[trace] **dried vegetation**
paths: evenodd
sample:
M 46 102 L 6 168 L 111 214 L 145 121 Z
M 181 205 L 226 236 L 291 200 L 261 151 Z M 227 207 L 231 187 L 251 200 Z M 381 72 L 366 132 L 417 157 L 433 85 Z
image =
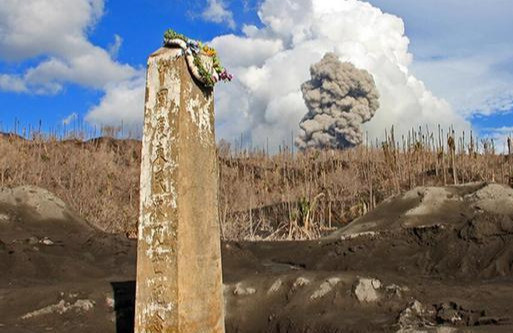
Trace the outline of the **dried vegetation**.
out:
M 299 153 L 287 148 L 280 148 L 278 154 L 270 155 L 265 151 L 232 149 L 225 141 L 219 144 L 220 187 L 219 210 L 223 239 L 272 240 L 301 239 L 314 239 L 326 234 L 369 211 L 386 198 L 417 186 L 459 184 L 477 181 L 513 183 L 513 160 L 512 143 L 509 139 L 505 152 L 498 154 L 492 140 L 479 140 L 474 137 L 448 135 L 439 130 L 437 134 L 421 130 L 411 131 L 408 137 L 395 138 L 392 130 L 385 141 L 342 151 L 313 151 Z M 35 135 L 29 140 L 10 134 L 3 134 L 0 140 L 0 186 L 36 185 L 54 192 L 91 223 L 108 232 L 126 232 L 132 234 L 137 222 L 140 154 L 140 142 L 135 140 L 122 140 L 105 137 L 91 140 L 75 139 L 58 140 Z

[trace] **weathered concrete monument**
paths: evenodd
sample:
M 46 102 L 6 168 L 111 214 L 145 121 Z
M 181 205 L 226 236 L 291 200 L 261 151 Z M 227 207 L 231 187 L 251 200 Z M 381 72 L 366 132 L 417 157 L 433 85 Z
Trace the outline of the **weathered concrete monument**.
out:
M 137 276 L 135 326 L 135 333 L 188 332 L 224 332 L 224 310 L 218 215 L 218 179 L 214 125 L 213 84 L 219 80 L 232 79 L 220 66 L 214 51 L 173 32 L 166 33 L 165 46 L 151 55 L 148 60 L 141 176 L 140 218 L 138 232 Z

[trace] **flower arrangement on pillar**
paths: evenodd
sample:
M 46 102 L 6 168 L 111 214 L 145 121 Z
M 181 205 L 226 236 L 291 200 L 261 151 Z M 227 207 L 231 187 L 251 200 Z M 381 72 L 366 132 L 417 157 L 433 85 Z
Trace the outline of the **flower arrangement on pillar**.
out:
M 213 87 L 217 82 L 222 81 L 226 82 L 233 80 L 233 75 L 227 72 L 227 71 L 222 65 L 215 49 L 199 41 L 191 39 L 182 34 L 178 33 L 172 29 L 168 29 L 164 34 L 164 39 L 163 43 L 164 47 L 178 47 L 182 49 L 185 55 L 189 67 L 194 77 L 208 87 Z

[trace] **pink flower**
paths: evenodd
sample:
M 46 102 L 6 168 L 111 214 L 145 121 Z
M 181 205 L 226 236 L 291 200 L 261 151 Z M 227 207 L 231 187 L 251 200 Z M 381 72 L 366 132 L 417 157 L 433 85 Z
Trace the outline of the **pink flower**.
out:
M 233 79 L 233 75 L 227 72 L 225 68 L 220 74 L 219 76 L 221 80 L 226 81 L 231 81 Z

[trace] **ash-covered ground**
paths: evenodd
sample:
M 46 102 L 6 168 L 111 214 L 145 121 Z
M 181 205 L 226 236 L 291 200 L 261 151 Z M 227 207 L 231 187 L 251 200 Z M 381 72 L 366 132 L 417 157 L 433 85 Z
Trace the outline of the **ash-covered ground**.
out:
M 473 184 L 464 186 L 439 188 L 418 188 L 384 202 L 373 211 L 325 239 L 306 242 L 232 242 L 222 244 L 226 307 L 226 332 L 513 332 L 513 188 L 494 184 Z M 132 332 L 136 243 L 123 237 L 103 233 L 91 227 L 51 193 L 32 187 L 0 190 L 0 332 Z

